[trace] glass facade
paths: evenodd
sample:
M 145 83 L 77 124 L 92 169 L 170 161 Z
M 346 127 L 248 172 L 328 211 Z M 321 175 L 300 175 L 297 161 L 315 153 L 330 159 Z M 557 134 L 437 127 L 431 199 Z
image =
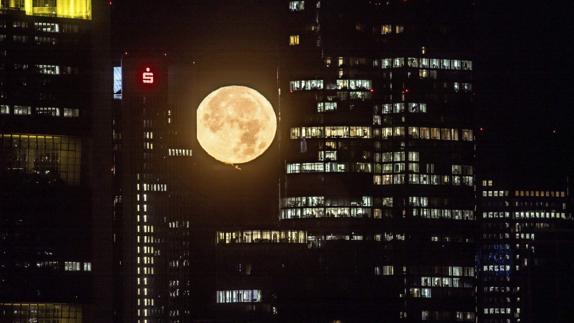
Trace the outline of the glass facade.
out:
M 58 304 L 50 303 L 0 303 L 0 316 L 4 323 L 4 319 L 9 319 L 9 322 L 18 323 L 30 322 L 41 323 L 52 323 L 56 322 L 61 323 L 82 323 L 83 312 L 81 305 Z
M 2 171 L 6 173 L 11 173 L 49 177 L 55 180 L 60 180 L 69 185 L 77 185 L 80 183 L 81 163 L 81 155 L 82 147 L 80 138 L 65 136 L 14 134 L 0 134 L 0 163 Z
M 90 20 L 92 15 L 91 0 L 2 0 L 0 3 L 0 9 L 23 10 L 27 15 L 38 16 L 51 16 L 63 18 L 83 19 Z
M 480 182 L 480 193 L 478 199 L 480 234 L 478 258 L 478 289 L 479 299 L 478 317 L 480 323 L 525 323 L 546 321 L 553 322 L 562 322 L 567 316 L 559 312 L 559 306 L 553 308 L 551 299 L 560 295 L 561 291 L 555 292 L 553 288 L 567 292 L 568 279 L 561 268 L 570 261 L 563 257 L 565 252 L 570 254 L 571 240 L 567 236 L 572 227 L 573 221 L 568 205 L 569 193 L 566 185 L 562 184 L 523 187 L 511 182 L 499 182 L 488 178 Z M 561 247 L 552 246 L 559 236 Z M 567 283 L 561 287 L 562 280 Z
M 307 236 L 305 231 L 290 231 L 268 230 L 244 230 L 242 231 L 217 232 L 217 244 L 239 244 L 246 243 L 244 244 L 259 243 L 292 243 L 307 244 Z
M 0 255 L 0 322 L 75 322 L 92 321 L 78 304 L 91 304 L 93 299 L 91 265 L 93 261 L 92 244 L 92 199 L 96 194 L 90 177 L 97 162 L 90 163 L 92 145 L 94 133 L 100 131 L 90 114 L 95 73 L 92 58 L 105 56 L 92 54 L 92 50 L 105 48 L 92 43 L 92 28 L 96 28 L 92 23 L 91 0 L 0 0 L 0 120 L 0 238 Z M 99 104 L 100 112 L 107 107 Z
M 476 299 L 474 258 L 475 244 L 475 147 L 473 87 L 472 5 L 448 0 L 438 4 L 419 1 L 314 1 L 286 3 L 287 26 L 284 36 L 285 54 L 281 76 L 281 114 L 284 127 L 281 146 L 284 165 L 281 192 L 282 203 L 279 218 L 282 226 L 301 228 L 307 231 L 310 244 L 325 264 L 317 266 L 324 275 L 321 299 L 327 301 L 330 295 L 338 295 L 336 306 L 342 315 L 326 314 L 330 319 L 394 322 L 399 321 L 439 320 L 443 322 L 474 321 L 476 317 L 474 305 Z M 379 275 L 383 266 L 393 266 L 395 275 Z M 367 305 L 370 301 L 386 305 L 374 310 Z M 358 256 L 343 260 L 348 250 L 353 250 Z M 359 306 L 355 301 L 363 292 L 372 296 L 362 298 Z M 448 268 L 465 273 L 449 273 Z

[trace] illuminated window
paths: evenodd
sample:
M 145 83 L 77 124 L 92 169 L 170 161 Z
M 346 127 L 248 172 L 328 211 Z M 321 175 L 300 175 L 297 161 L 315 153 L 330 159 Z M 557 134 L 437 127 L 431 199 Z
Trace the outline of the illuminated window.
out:
M 420 138 L 423 139 L 430 139 L 430 129 L 426 127 L 421 127 L 420 130 Z
M 462 166 L 460 165 L 452 165 L 452 174 L 457 175 L 463 174 L 462 173 Z
M 21 106 L 18 105 L 14 106 L 14 115 L 31 115 L 31 112 L 32 110 L 30 106 Z
M 420 69 L 419 72 L 419 78 L 424 79 L 429 77 L 429 71 L 425 69 Z
M 423 68 L 429 68 L 430 66 L 430 62 L 428 58 L 421 58 L 420 61 L 420 67 Z M 424 50 L 424 47 L 423 48 Z
M 440 129 L 438 128 L 432 128 L 430 129 L 431 131 L 431 139 L 436 140 L 440 140 Z
M 192 150 L 190 149 L 174 149 L 170 148 L 169 150 L 168 148 L 168 156 L 173 157 L 192 157 Z
M 330 126 L 326 127 L 325 128 L 325 137 L 330 138 L 335 138 L 339 137 L 341 138 L 345 138 L 349 136 L 349 127 L 341 126 Z
M 360 90 L 371 90 L 372 88 L 372 81 L 370 80 L 340 80 L 340 79 L 336 81 L 336 83 L 337 89 L 341 89 Z
M 463 71 L 464 70 L 472 70 L 472 61 L 467 60 L 463 60 L 464 61 L 461 61 Z
M 289 38 L 289 45 L 292 46 L 296 46 L 300 44 L 300 36 L 298 35 L 291 35 Z
M 322 80 L 297 80 L 295 81 L 290 81 L 290 90 L 292 91 L 313 90 L 320 90 L 324 88 L 324 81 Z
M 473 131 L 469 129 L 463 129 L 462 132 L 462 140 L 465 141 L 472 141 L 474 140 L 473 135 Z
M 419 128 L 417 127 L 409 127 L 408 133 L 411 138 L 418 139 L 419 137 Z
M 10 106 L 8 105 L 0 105 L 0 114 L 10 114 Z
M 21 0 L 17 1 L 8 1 L 0 3 L 0 8 L 7 8 L 25 11 L 26 15 L 43 16 L 53 16 L 80 19 L 91 19 L 91 0 Z
M 318 160 L 323 161 L 336 161 L 337 159 L 337 151 L 319 151 L 318 154 Z
M 385 35 L 388 34 L 392 33 L 392 25 L 382 25 L 381 28 L 381 34 Z
M 60 32 L 60 26 L 58 23 L 38 22 L 34 22 L 34 26 L 37 31 L 53 33 L 57 33 Z
M 417 58 L 409 57 L 407 60 L 408 65 L 409 67 L 413 67 L 415 68 L 419 67 L 419 59 Z
M 290 139 L 309 138 L 371 138 L 371 127 L 353 126 L 326 126 L 324 127 L 309 127 L 291 128 L 290 133 Z
M 452 68 L 456 70 L 460 70 L 462 67 L 461 61 L 459 60 L 452 60 Z
M 82 305 L 75 305 L 59 303 L 0 303 L 0 313 L 5 314 L 9 313 L 9 321 L 14 322 L 55 322 L 78 323 L 84 322 L 82 315 Z M 2 318 L 6 318 L 4 314 Z
M 67 271 L 80 271 L 80 262 L 72 262 L 66 261 L 64 264 L 64 270 Z
M 216 299 L 218 304 L 231 303 L 250 303 L 261 302 L 261 290 L 225 290 L 221 291 L 216 291 Z
M 393 266 L 389 266 L 385 265 L 387 266 L 383 266 L 383 270 L 382 271 L 383 275 L 387 276 L 392 275 L 394 275 L 394 268 Z
M 333 111 L 337 110 L 337 102 L 318 102 L 317 105 L 317 112 Z
M 384 69 L 391 68 L 393 66 L 392 63 L 392 59 L 388 58 L 384 59 L 382 59 L 381 67 Z
M 122 67 L 120 66 L 116 66 L 118 67 L 113 67 L 113 91 L 114 99 L 119 100 L 123 99 L 122 98 Z
M 371 138 L 371 128 L 369 127 L 352 126 L 351 128 L 350 126 L 350 134 L 349 134 L 351 138 L 355 138 L 359 137 L 360 138 Z M 403 128 L 402 128 L 403 130 L 405 129 Z
M 364 100 L 369 99 L 372 97 L 372 93 L 371 92 L 363 91 L 352 91 L 350 92 L 349 93 L 349 99 L 354 100 L 352 99 Z M 346 93 L 344 92 L 339 92 L 342 93 Z
M 290 1 L 289 4 L 289 10 L 295 12 L 304 10 L 305 2 L 303 1 Z
M 64 108 L 63 111 L 63 116 L 67 118 L 72 118 L 79 117 L 79 109 Z
M 430 311 L 421 311 L 421 320 L 431 320 L 431 318 Z
M 60 116 L 60 109 L 55 107 L 36 107 L 35 109 L 36 115 L 47 116 Z
M 55 37 L 38 36 L 34 36 L 34 40 L 35 44 L 40 45 L 56 45 L 57 41 Z
M 444 140 L 452 140 L 451 132 L 450 129 L 446 128 L 441 128 L 441 139 Z
M 60 73 L 60 67 L 56 65 L 36 65 L 36 67 L 38 71 L 38 73 L 42 74 L 55 75 L 59 75 Z

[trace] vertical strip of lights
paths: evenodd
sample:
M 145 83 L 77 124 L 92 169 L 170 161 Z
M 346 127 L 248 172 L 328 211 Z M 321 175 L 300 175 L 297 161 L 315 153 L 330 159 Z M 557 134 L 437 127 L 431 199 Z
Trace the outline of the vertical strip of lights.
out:
M 147 182 L 147 167 L 151 162 L 154 133 L 149 127 L 153 123 L 149 120 L 144 119 L 143 139 L 143 173 L 137 174 L 137 203 L 136 212 L 137 230 L 136 237 L 137 259 L 136 267 L 137 275 L 137 305 L 138 323 L 148 323 L 152 314 L 155 301 L 152 290 L 155 262 L 155 227 L 151 218 L 149 206 L 153 191 L 157 191 L 156 185 Z M 145 109 L 145 97 L 144 99 L 144 111 Z

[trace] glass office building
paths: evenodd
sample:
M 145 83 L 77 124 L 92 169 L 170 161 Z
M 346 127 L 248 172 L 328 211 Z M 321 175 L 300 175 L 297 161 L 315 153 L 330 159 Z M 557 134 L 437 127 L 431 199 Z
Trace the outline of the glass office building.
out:
M 0 5 L 0 255 L 0 322 L 79 322 L 90 318 L 87 314 L 92 303 L 93 266 L 92 243 L 92 182 L 90 178 L 92 143 L 93 89 L 92 38 L 95 27 L 92 18 L 91 0 L 1 0 Z

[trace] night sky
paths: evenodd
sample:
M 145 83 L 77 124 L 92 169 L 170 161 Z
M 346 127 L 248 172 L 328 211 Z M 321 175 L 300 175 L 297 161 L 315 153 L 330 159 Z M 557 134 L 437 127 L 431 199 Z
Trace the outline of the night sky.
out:
M 483 156 L 492 155 L 488 163 L 492 167 L 499 165 L 498 169 L 519 176 L 527 171 L 538 177 L 555 177 L 566 173 L 573 174 L 574 130 L 572 126 L 574 114 L 571 96 L 573 83 L 572 50 L 568 45 L 572 40 L 574 23 L 569 16 L 570 9 L 565 1 L 482 1 L 478 7 L 477 70 L 478 114 L 480 125 L 486 129 L 480 147 Z
M 572 157 L 574 132 L 573 128 L 574 114 L 571 93 L 573 82 L 573 51 L 569 46 L 573 39 L 574 26 L 568 1 L 488 1 L 477 1 L 476 24 L 476 59 L 477 125 L 485 130 L 480 134 L 479 151 L 483 171 L 519 176 L 530 172 L 529 177 L 545 178 L 550 177 L 557 178 L 574 173 L 574 161 Z M 114 44 L 117 54 L 128 49 L 167 50 L 175 61 L 201 60 L 208 57 L 222 57 L 229 61 L 238 56 L 237 64 L 256 66 L 255 62 L 263 60 L 262 69 L 270 69 L 276 59 L 280 30 L 278 15 L 279 1 L 251 0 L 169 0 L 160 1 L 114 0 L 113 11 Z

